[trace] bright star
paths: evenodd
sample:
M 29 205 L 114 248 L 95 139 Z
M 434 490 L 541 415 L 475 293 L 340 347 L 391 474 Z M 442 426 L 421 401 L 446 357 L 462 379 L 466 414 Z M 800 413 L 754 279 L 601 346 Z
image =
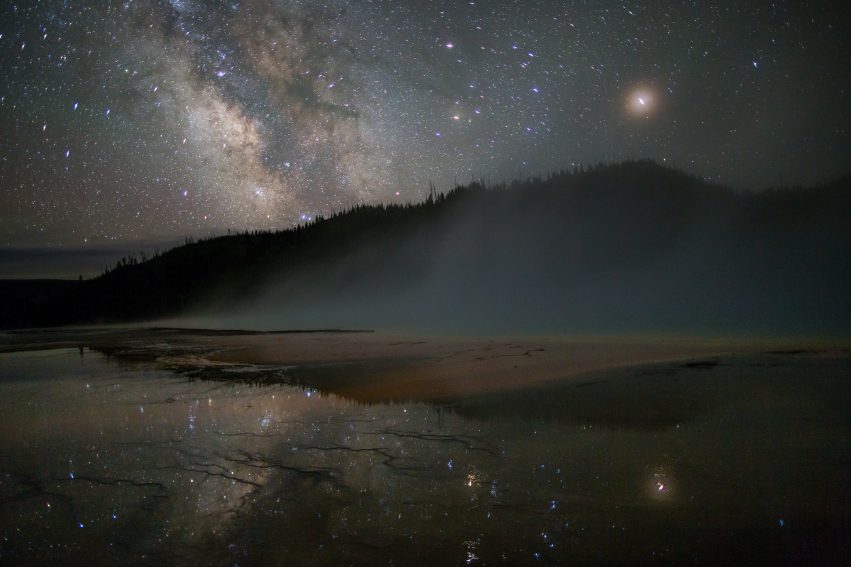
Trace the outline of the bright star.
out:
M 627 97 L 627 109 L 632 115 L 643 117 L 649 116 L 655 110 L 656 104 L 656 98 L 654 92 L 648 88 L 640 87 L 630 92 Z

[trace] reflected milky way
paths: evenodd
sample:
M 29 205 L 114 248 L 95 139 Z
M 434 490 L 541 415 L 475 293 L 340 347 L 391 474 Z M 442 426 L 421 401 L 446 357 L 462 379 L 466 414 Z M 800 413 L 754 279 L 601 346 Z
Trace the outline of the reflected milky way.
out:
M 844 523 L 832 502 L 848 472 L 831 455 L 848 428 L 821 431 L 835 440 L 805 434 L 819 422 L 839 423 L 848 402 L 832 398 L 838 378 L 847 374 L 848 359 L 770 356 L 726 359 L 713 367 L 669 364 L 645 367 L 639 380 L 637 400 L 689 382 L 691 396 L 712 399 L 682 417 L 628 425 L 590 410 L 584 418 L 557 417 L 551 399 L 563 400 L 566 411 L 574 394 L 599 389 L 598 398 L 583 393 L 586 404 L 607 404 L 607 380 L 636 380 L 636 373 L 612 370 L 603 380 L 558 386 L 545 392 L 551 407 L 538 417 L 540 398 L 511 395 L 458 400 L 449 407 L 417 403 L 361 404 L 313 389 L 277 384 L 255 387 L 231 380 L 188 380 L 187 368 L 177 374 L 149 361 L 119 366 L 95 351 L 71 349 L 1 354 L 0 433 L 7 442 L 0 453 L 0 558 L 7 561 L 58 560 L 70 553 L 122 562 L 141 559 L 230 561 L 263 564 L 280 560 L 329 564 L 401 561 L 414 557 L 428 563 L 566 561 L 632 562 L 656 557 L 669 561 L 738 557 L 742 544 L 768 558 L 805 545 L 809 538 L 828 535 L 833 543 L 816 551 L 830 558 Z M 287 369 L 235 366 L 222 368 L 237 380 L 271 372 L 286 380 Z M 799 484 L 803 470 L 824 482 Z M 690 406 L 675 394 L 669 404 Z M 758 395 L 761 405 L 742 405 Z M 794 451 L 785 441 L 798 435 Z

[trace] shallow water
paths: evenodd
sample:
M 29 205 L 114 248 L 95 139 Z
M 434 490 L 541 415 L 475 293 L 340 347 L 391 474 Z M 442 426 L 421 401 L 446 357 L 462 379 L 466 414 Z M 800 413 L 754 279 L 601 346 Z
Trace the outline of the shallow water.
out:
M 87 348 L 0 353 L 0 563 L 73 563 L 200 562 L 215 564 L 295 564 L 690 563 L 848 563 L 851 538 L 849 432 L 851 362 L 848 357 L 790 353 L 716 359 L 695 364 L 663 364 L 599 373 L 586 380 L 534 390 L 476 396 L 435 405 L 419 403 L 360 404 L 314 388 L 280 384 L 250 386 L 240 380 L 310 382 L 310 369 L 237 366 L 217 369 L 216 380 L 196 380 L 150 361 L 128 364 Z

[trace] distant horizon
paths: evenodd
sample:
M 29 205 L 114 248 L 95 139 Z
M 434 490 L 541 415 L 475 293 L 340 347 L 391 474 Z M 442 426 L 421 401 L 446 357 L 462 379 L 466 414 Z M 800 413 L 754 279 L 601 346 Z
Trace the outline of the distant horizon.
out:
M 249 0 L 212 4 L 193 0 L 155 3 L 94 3 L 81 10 L 60 1 L 11 5 L 0 27 L 0 65 L 6 72 L 0 94 L 0 247 L 85 247 L 88 243 L 164 241 L 231 229 L 277 229 L 357 203 L 406 202 L 423 198 L 430 182 L 442 190 L 481 177 L 504 181 L 572 166 L 651 158 L 706 180 L 743 191 L 814 185 L 847 174 L 851 143 L 851 71 L 836 63 L 851 54 L 851 6 L 837 1 L 765 7 L 748 3 L 725 6 L 508 1 L 452 3 L 405 0 L 303 2 Z
M 248 230 L 276 231 L 287 230 L 314 219 L 310 217 L 285 225 L 261 228 L 229 227 L 211 228 L 203 233 L 176 233 L 156 239 L 144 238 L 121 240 L 105 238 L 89 237 L 85 241 L 75 245 L 55 244 L 0 244 L 0 279 L 74 279 L 95 277 L 103 273 L 105 267 L 112 267 L 121 257 L 143 251 L 149 256 L 157 251 L 163 252 L 183 245 L 187 238 L 196 239 L 214 238 Z M 851 175 L 851 170 L 828 179 L 808 184 L 769 185 L 754 189 L 736 187 L 701 176 L 687 170 L 654 158 L 638 158 L 615 161 L 577 164 L 546 172 L 531 172 L 522 179 L 491 180 L 491 186 L 523 182 L 538 176 L 545 177 L 578 167 L 590 168 L 599 166 L 608 167 L 631 163 L 651 162 L 661 167 L 680 172 L 706 183 L 738 191 L 754 193 L 775 190 L 816 188 L 836 183 Z M 379 201 L 362 204 L 378 206 L 423 202 L 429 194 L 426 187 L 417 197 L 404 202 Z M 467 186 L 472 182 L 479 183 L 475 181 L 460 182 L 446 189 L 437 188 L 438 194 Z M 317 216 L 329 217 L 332 211 L 318 211 Z M 347 210 L 343 208 L 334 212 Z

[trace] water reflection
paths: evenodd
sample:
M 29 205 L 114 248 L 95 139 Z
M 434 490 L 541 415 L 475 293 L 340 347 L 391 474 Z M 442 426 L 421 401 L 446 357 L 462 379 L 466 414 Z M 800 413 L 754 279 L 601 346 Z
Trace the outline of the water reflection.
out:
M 727 359 L 712 369 L 671 365 L 642 369 L 643 385 L 629 380 L 636 372 L 619 371 L 595 377 L 593 386 L 555 386 L 544 392 L 517 392 L 455 400 L 450 407 L 418 403 L 361 404 L 316 389 L 264 380 L 263 388 L 239 382 L 193 380 L 152 363 L 119 365 L 98 352 L 63 349 L 0 355 L 0 534 L 0 561 L 58 563 L 69 559 L 119 563 L 145 561 L 233 563 L 402 564 L 555 563 L 714 562 L 744 557 L 759 563 L 799 559 L 827 561 L 847 558 L 848 495 L 848 360 L 790 359 L 771 367 L 759 359 Z M 239 372 L 287 374 L 287 369 L 241 368 Z

